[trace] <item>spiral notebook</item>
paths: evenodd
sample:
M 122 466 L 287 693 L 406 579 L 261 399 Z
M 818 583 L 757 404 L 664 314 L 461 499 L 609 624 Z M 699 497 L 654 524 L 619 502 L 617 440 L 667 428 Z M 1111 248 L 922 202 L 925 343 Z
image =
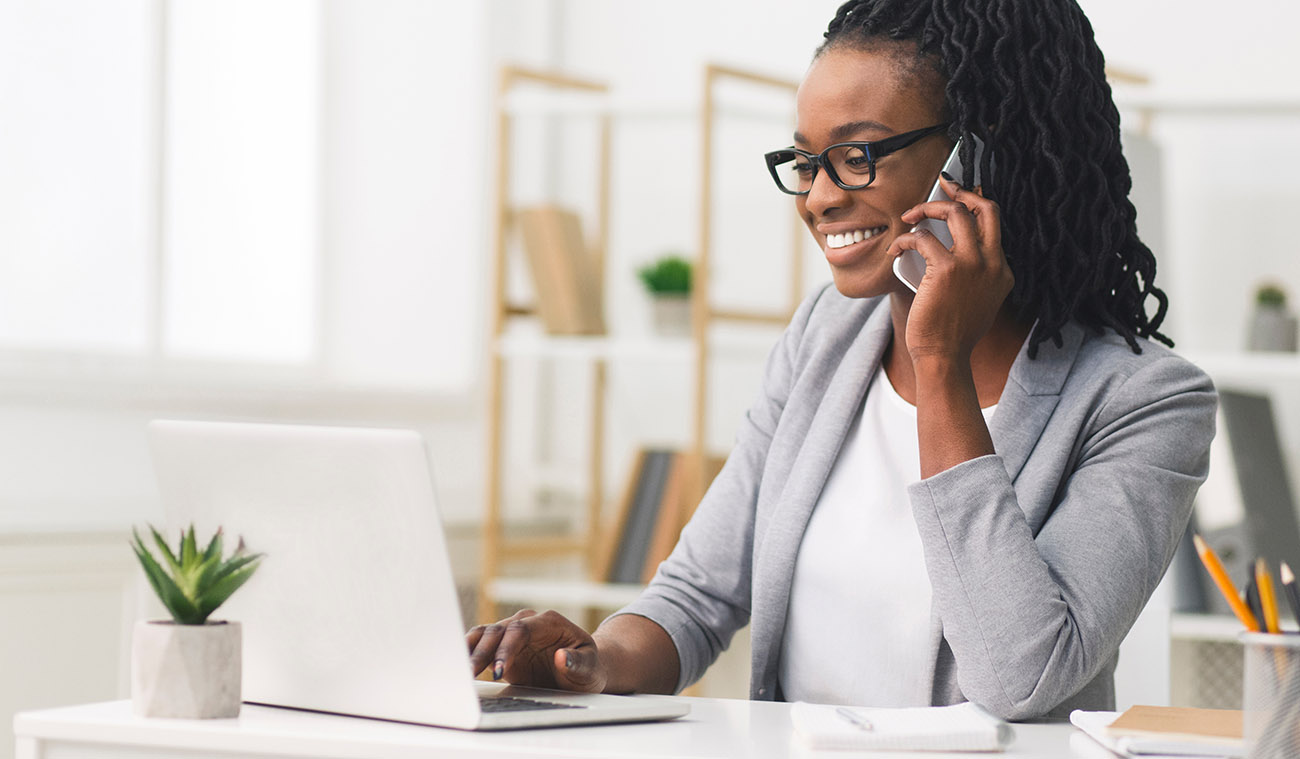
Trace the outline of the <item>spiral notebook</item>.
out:
M 926 751 L 1002 751 L 1012 742 L 1014 735 L 1011 726 L 971 703 L 940 707 L 888 708 L 847 707 L 798 702 L 792 707 L 792 720 L 796 733 L 807 747 L 816 750 L 903 750 Z

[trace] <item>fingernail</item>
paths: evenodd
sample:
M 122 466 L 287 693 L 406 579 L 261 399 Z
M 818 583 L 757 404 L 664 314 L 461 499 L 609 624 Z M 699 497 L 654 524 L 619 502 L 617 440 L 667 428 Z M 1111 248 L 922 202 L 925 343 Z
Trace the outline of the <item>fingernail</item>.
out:
M 500 680 L 503 675 L 504 664 L 501 660 L 494 663 L 493 672 L 493 680 Z
M 945 171 L 941 171 L 941 176 L 946 180 L 950 182 L 955 182 L 954 177 L 949 174 L 949 173 Z

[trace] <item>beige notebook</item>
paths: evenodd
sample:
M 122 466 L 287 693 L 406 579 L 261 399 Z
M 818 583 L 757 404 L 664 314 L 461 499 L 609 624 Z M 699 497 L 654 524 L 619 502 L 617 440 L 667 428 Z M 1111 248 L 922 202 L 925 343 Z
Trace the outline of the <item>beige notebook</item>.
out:
M 1108 726 L 1108 730 L 1117 735 L 1157 735 L 1183 739 L 1212 738 L 1241 740 L 1243 736 L 1243 718 L 1240 710 L 1145 706 L 1140 705 L 1129 708 Z
M 1121 756 L 1141 756 L 1145 755 L 1230 758 L 1245 757 L 1245 748 L 1242 733 L 1241 711 L 1143 706 L 1136 706 L 1125 712 L 1076 710 L 1070 714 L 1070 722 L 1095 740 Z

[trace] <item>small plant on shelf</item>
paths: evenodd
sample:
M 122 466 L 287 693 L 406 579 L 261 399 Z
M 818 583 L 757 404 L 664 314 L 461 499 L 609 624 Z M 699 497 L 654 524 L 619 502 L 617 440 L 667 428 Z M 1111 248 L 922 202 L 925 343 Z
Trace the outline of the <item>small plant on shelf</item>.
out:
M 1272 308 L 1283 308 L 1286 304 L 1286 294 L 1284 289 L 1279 285 L 1272 283 L 1267 283 L 1259 286 L 1256 292 L 1256 304 L 1261 307 Z
M 638 275 L 650 293 L 656 296 L 684 296 L 690 294 L 692 282 L 692 264 L 687 260 L 678 254 L 670 254 L 662 257 L 638 270 Z
M 662 335 L 672 337 L 688 336 L 691 331 L 690 295 L 692 287 L 692 263 L 679 254 L 669 253 L 638 270 L 638 275 L 652 298 L 653 319 L 656 331 Z
M 1257 287 L 1255 293 L 1255 306 L 1248 325 L 1247 349 L 1257 351 L 1297 352 L 1299 329 L 1297 322 L 1297 317 L 1288 310 L 1286 290 L 1277 282 L 1264 282 Z
M 176 551 L 172 550 L 158 530 L 150 526 L 153 540 L 163 559 L 159 562 L 135 530 L 133 547 L 151 585 L 175 622 L 184 625 L 204 625 L 209 616 L 252 576 L 264 555 L 248 553 L 241 537 L 232 555 L 222 558 L 223 542 L 222 530 L 218 529 L 204 549 L 199 550 L 193 525 L 182 534 Z

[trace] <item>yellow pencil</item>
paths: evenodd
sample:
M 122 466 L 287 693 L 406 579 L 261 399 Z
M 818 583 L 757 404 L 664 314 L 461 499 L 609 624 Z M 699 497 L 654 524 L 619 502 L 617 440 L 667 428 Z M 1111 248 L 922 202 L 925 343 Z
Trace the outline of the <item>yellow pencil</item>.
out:
M 1193 539 L 1199 557 L 1218 588 L 1229 604 L 1232 610 L 1248 631 L 1253 632 L 1260 632 L 1259 623 L 1248 607 L 1244 604 L 1231 580 L 1228 576 L 1218 557 L 1199 535 L 1194 535 Z
M 1256 559 L 1255 568 L 1256 587 L 1260 598 L 1260 605 L 1264 619 L 1263 621 L 1268 633 L 1280 633 L 1277 602 L 1272 580 L 1266 561 L 1262 557 Z

